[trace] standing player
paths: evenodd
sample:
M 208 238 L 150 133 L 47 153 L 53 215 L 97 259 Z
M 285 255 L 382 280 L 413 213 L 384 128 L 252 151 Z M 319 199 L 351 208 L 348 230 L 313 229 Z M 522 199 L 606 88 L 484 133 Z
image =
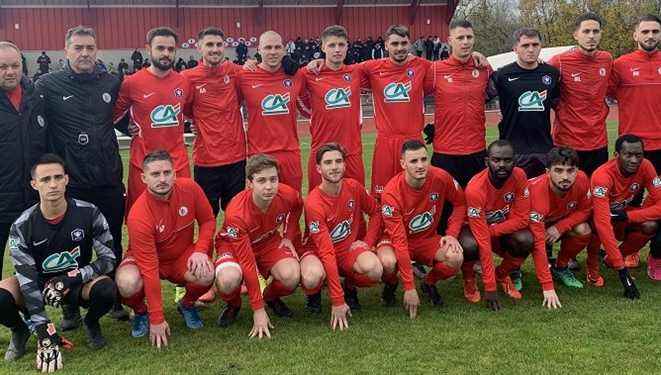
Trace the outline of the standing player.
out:
M 473 267 L 475 258 L 473 254 L 478 253 L 482 269 L 482 276 L 485 292 L 485 299 L 490 309 L 499 310 L 501 306 L 498 298 L 496 284 L 498 283 L 505 293 L 513 299 L 523 298 L 508 274 L 513 269 L 520 266 L 532 250 L 537 277 L 543 289 L 543 305 L 553 309 L 561 306 L 553 286 L 545 251 L 533 247 L 533 236 L 529 229 L 530 206 L 528 184 L 525 173 L 522 169 L 514 166 L 514 148 L 508 140 L 498 140 L 490 144 L 487 149 L 486 169 L 472 178 L 466 189 L 466 200 L 468 220 L 471 233 L 464 233 L 470 238 L 462 238 L 462 243 L 471 245 L 464 246 L 467 261 L 462 266 L 464 277 L 464 294 L 469 302 L 476 303 L 481 299 L 477 286 Z M 504 259 L 494 271 L 492 255 L 494 251 Z
M 297 73 L 302 77 L 304 97 L 309 97 L 310 107 L 312 112 L 310 129 L 311 133 L 311 148 L 308 164 L 308 186 L 310 191 L 322 181 L 315 165 L 315 156 L 317 151 L 321 146 L 331 142 L 339 143 L 347 152 L 344 162 L 346 169 L 346 177 L 356 180 L 364 185 L 365 180 L 362 156 L 360 95 L 362 75 L 356 65 L 344 65 L 348 47 L 348 36 L 345 28 L 338 25 L 326 27 L 321 35 L 322 50 L 325 54 L 325 60 L 319 73 L 315 74 L 307 69 L 303 69 Z
M 347 317 L 354 311 L 360 310 L 356 287 L 370 287 L 381 280 L 383 269 L 378 257 L 370 250 L 375 244 L 380 228 L 380 210 L 375 200 L 366 191 L 364 186 L 356 180 L 344 177 L 345 167 L 345 152 L 339 144 L 329 143 L 320 147 L 315 154 L 317 171 L 322 177 L 321 184 L 311 191 L 305 203 L 305 215 L 311 244 L 314 252 L 321 260 L 324 267 L 332 305 L 331 324 L 334 330 L 338 325 L 341 330 L 348 327 Z M 314 295 L 308 298 L 308 308 L 316 312 L 321 312 L 319 289 L 324 285 L 321 279 Z M 364 214 L 370 215 L 368 235 L 361 239 L 359 228 Z M 344 285 L 340 284 L 340 275 L 345 276 Z
M 594 215 L 593 219 L 598 238 L 604 246 L 606 253 L 605 263 L 617 271 L 624 288 L 624 297 L 631 299 L 639 298 L 639 292 L 623 261 L 623 257 L 638 252 L 658 230 L 657 220 L 661 219 L 661 182 L 651 162 L 644 158 L 643 142 L 638 136 L 626 134 L 619 137 L 615 145 L 615 157 L 595 171 L 591 179 L 591 184 Z M 599 241 L 592 241 L 588 248 L 588 281 L 600 286 L 605 282 L 599 274 Z M 642 209 L 632 205 L 632 200 L 644 190 L 649 194 Z M 652 275 L 656 275 L 660 259 L 652 257 L 647 262 Z M 618 238 L 622 241 L 618 247 Z
M 178 37 L 172 29 L 165 27 L 159 27 L 148 31 L 146 49 L 150 57 L 151 65 L 126 78 L 122 83 L 118 99 L 114 109 L 114 117 L 116 121 L 120 119 L 128 112 L 138 129 L 138 133 L 131 142 L 127 195 L 127 212 L 145 189 L 145 184 L 141 180 L 142 166 L 145 156 L 155 150 L 164 149 L 172 156 L 177 177 L 190 177 L 187 152 L 183 140 L 183 112 L 191 95 L 188 82 L 183 76 L 172 70 Z
M 19 358 L 25 354 L 27 341 L 31 334 L 19 311 L 30 321 L 38 338 L 36 364 L 41 372 L 51 372 L 62 368 L 61 346 L 70 348 L 71 344 L 58 335 L 45 310 L 45 305 L 58 307 L 64 304 L 80 304 L 89 308 L 83 322 L 91 348 L 98 349 L 107 344 L 101 333 L 99 319 L 112 309 L 116 296 L 115 284 L 106 274 L 112 271 L 115 264 L 111 235 L 105 218 L 93 204 L 65 197 L 68 180 L 63 160 L 54 154 L 44 154 L 32 167 L 32 187 L 39 192 L 40 202 L 26 210 L 12 225 L 9 239 L 11 258 L 17 275 L 0 281 L 0 323 L 13 331 L 5 359 L 11 361 Z
M 485 146 L 485 105 L 488 82 L 492 71 L 490 66 L 482 67 L 477 66 L 472 56 L 475 39 L 472 24 L 465 20 L 456 20 L 450 23 L 448 42 L 452 48 L 450 58 L 432 63 L 430 74 L 426 74 L 425 85 L 434 93 L 435 105 L 433 142 L 434 151 L 431 164 L 448 171 L 463 188 L 473 176 L 485 168 L 484 161 L 486 155 Z
M 499 100 L 502 119 L 498 126 L 500 138 L 511 142 L 517 153 L 516 158 L 516 164 L 525 171 L 529 179 L 544 173 L 546 165 L 545 156 L 553 146 L 551 135 L 550 110 L 558 101 L 560 94 L 558 82 L 559 78 L 559 70 L 545 63 L 539 63 L 539 56 L 542 46 L 540 33 L 536 29 L 523 28 L 514 32 L 514 49 L 518 60 L 499 69 L 492 75 L 490 85 L 490 96 L 498 96 Z
M 212 210 L 201 188 L 189 178 L 179 178 L 174 170 L 174 163 L 167 151 L 157 150 L 146 155 L 142 167 L 142 179 L 147 188 L 136 201 L 127 219 L 129 248 L 117 271 L 117 285 L 125 303 L 134 310 L 132 337 L 142 337 L 149 333 L 151 343 L 158 347 L 167 346 L 170 329 L 163 313 L 160 279 L 165 279 L 178 285 L 185 285 L 186 293 L 177 306 L 189 329 L 200 329 L 203 324 L 194 305 L 195 301 L 210 288 L 213 282 L 213 268 L 209 257 L 212 253 L 215 222 Z M 193 241 L 196 221 L 198 225 L 198 241 Z M 146 295 L 147 305 L 143 302 Z
M 440 280 L 446 279 L 456 274 L 463 262 L 462 247 L 457 239 L 465 216 L 465 203 L 463 193 L 459 186 L 447 172 L 435 167 L 430 168 L 426 148 L 420 140 L 409 140 L 402 145 L 400 166 L 404 170 L 390 180 L 385 188 L 382 197 L 382 216 L 384 223 L 386 239 L 377 246 L 377 253 L 384 267 L 384 285 L 383 299 L 388 304 L 394 304 L 394 294 L 397 284 L 397 272 L 402 282 L 404 290 L 403 302 L 411 318 L 415 318 L 420 301 L 415 286 L 411 264 L 411 260 L 432 267 L 420 287 L 430 299 L 434 306 L 442 307 L 444 303 L 435 285 Z M 446 236 L 437 235 L 437 228 L 445 202 L 452 203 L 453 210 L 448 222 Z
M 555 241 L 562 241 L 558 257 L 551 269 L 553 276 L 569 287 L 582 288 L 582 283 L 577 280 L 568 266 L 570 260 L 586 247 L 592 237 L 592 233 L 588 221 L 591 215 L 590 182 L 586 174 L 578 169 L 579 158 L 575 150 L 564 147 L 556 147 L 549 151 L 547 173 L 529 181 L 531 211 L 530 216 L 530 228 L 534 237 L 535 253 L 544 252 L 547 245 L 552 246 Z
M 238 76 L 240 91 L 244 99 L 248 114 L 247 139 L 247 156 L 263 153 L 271 155 L 278 161 L 280 181 L 292 187 L 300 192 L 302 183 L 301 159 L 297 128 L 296 105 L 301 88 L 301 79 L 292 77 L 286 74 L 283 65 L 283 59 L 285 52 L 281 36 L 273 31 L 267 31 L 260 36 L 258 51 L 262 58 L 261 62 L 254 71 L 246 70 L 241 70 Z
M 553 129 L 553 140 L 556 145 L 574 148 L 578 154 L 578 168 L 590 176 L 595 169 L 608 160 L 608 144 L 606 126 L 606 120 L 609 110 L 606 100 L 608 85 L 613 63 L 613 59 L 610 53 L 598 49 L 602 34 L 602 19 L 595 13 L 584 13 L 575 20 L 573 37 L 577 44 L 575 48 L 553 57 L 548 63 L 560 71 L 560 98 L 555 111 L 555 119 Z
M 240 292 L 242 281 L 246 285 L 253 314 L 254 324 L 249 336 L 270 337 L 271 322 L 264 308 L 264 301 L 279 317 L 292 317 L 292 312 L 280 298 L 292 294 L 299 282 L 301 272 L 294 244 L 300 243 L 300 232 L 298 224 L 303 207 L 303 201 L 297 191 L 279 181 L 279 166 L 275 158 L 260 153 L 248 158 L 246 167 L 247 187 L 232 200 L 227 208 L 222 230 L 217 234 L 216 249 L 219 256 L 216 262 L 216 288 L 227 305 L 220 315 L 218 321 L 219 326 L 226 327 L 235 321 L 241 306 Z M 267 279 L 269 275 L 274 278 L 261 295 L 258 273 Z
M 221 208 L 225 209 L 230 200 L 244 188 L 245 180 L 245 166 L 246 150 L 245 137 L 237 90 L 237 77 L 240 67 L 228 61 L 224 61 L 224 42 L 225 36 L 222 30 L 210 26 L 198 34 L 198 50 L 202 56 L 202 63 L 192 69 L 183 70 L 182 75 L 188 79 L 191 86 L 191 112 L 196 130 L 196 136 L 193 151 L 194 174 L 195 180 L 204 190 L 216 216 Z
M 612 96 L 618 101 L 619 119 L 619 135 L 632 134 L 641 138 L 645 145 L 645 158 L 652 162 L 657 172 L 661 174 L 661 114 L 658 107 L 661 102 L 661 54 L 658 49 L 661 42 L 661 19 L 655 15 L 646 15 L 638 19 L 633 36 L 637 46 L 637 51 L 618 57 L 614 64 L 610 90 Z

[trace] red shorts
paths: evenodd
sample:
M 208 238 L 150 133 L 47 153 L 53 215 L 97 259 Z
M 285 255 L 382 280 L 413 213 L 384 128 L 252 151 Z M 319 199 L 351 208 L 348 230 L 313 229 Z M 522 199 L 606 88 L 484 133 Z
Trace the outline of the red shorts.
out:
M 338 268 L 341 275 L 346 276 L 350 275 L 354 273 L 353 267 L 357 260 L 357 259 L 362 253 L 371 251 L 368 248 L 363 246 L 359 246 L 351 250 L 336 255 L 336 259 Z
M 400 163 L 401 151 L 402 145 L 407 141 L 412 139 L 421 140 L 419 133 L 417 136 L 403 137 L 405 136 L 389 136 L 377 135 L 372 161 L 371 191 L 374 197 L 380 197 L 386 184 L 397 174 L 402 171 Z
M 278 163 L 279 181 L 291 187 L 301 193 L 302 185 L 302 177 L 301 158 L 300 151 L 284 151 L 268 154 L 276 159 Z
M 135 166 L 131 163 L 129 163 L 126 206 L 125 214 L 128 215 L 131 207 L 138 198 L 146 188 L 146 186 L 142 181 L 141 177 L 142 169 Z M 189 168 L 187 164 L 186 168 L 176 171 L 176 176 L 181 177 L 190 178 L 191 176 Z
M 169 281 L 175 284 L 184 285 L 187 283 L 184 276 L 188 269 L 188 260 L 194 252 L 194 246 L 191 246 L 175 260 L 168 262 L 163 262 L 159 261 L 159 275 L 160 279 Z M 118 267 L 118 269 L 125 265 L 132 264 L 139 267 L 135 258 L 131 254 L 129 250 Z
M 440 241 L 441 237 L 438 235 L 433 235 L 432 237 L 417 239 L 409 241 L 409 253 L 411 260 L 421 263 L 428 266 L 433 266 L 437 252 L 440 248 Z M 381 246 L 393 246 L 389 238 L 386 236 L 380 241 L 376 247 L 377 251 Z
M 354 179 L 358 181 L 363 185 L 365 184 L 365 176 L 363 160 L 361 154 L 357 154 L 353 155 L 347 155 L 345 159 L 345 166 L 346 168 L 344 176 L 345 177 Z M 316 168 L 316 150 L 311 150 L 308 160 L 308 191 L 310 191 L 321 183 L 321 177 Z
M 296 256 L 292 251 L 285 247 L 279 247 L 280 238 L 277 242 L 270 241 L 258 250 L 255 253 L 256 265 L 259 273 L 266 279 L 270 276 L 270 272 L 273 266 L 281 260 L 291 258 L 297 260 Z M 241 265 L 237 257 L 230 251 L 226 251 L 221 253 L 220 253 L 214 264 L 215 268 L 224 263 L 236 263 Z

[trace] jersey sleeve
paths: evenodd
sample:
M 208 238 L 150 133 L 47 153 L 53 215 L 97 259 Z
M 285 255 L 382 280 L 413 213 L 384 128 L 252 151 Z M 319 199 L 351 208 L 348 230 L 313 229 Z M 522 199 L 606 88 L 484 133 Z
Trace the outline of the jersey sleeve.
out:
M 466 217 L 466 202 L 464 193 L 458 183 L 448 174 L 447 176 L 448 180 L 447 182 L 448 188 L 447 199 L 452 205 L 452 212 L 448 220 L 448 224 L 446 234 L 458 239 L 458 237 Z
M 309 197 L 305 207 L 305 214 L 310 236 L 317 250 L 317 253 L 324 267 L 331 302 L 333 306 L 339 306 L 345 303 L 343 291 L 340 282 L 340 277 L 336 259 L 335 249 L 330 236 L 330 232 L 327 225 L 325 215 L 323 211 L 316 202 L 311 202 Z
M 113 250 L 113 238 L 110 232 L 109 226 L 106 219 L 97 207 L 94 207 L 92 217 L 93 248 L 96 255 L 96 259 L 86 266 L 80 269 L 83 284 L 99 276 L 110 273 L 115 267 L 117 260 Z
M 408 245 L 408 240 L 406 234 L 406 229 L 402 213 L 402 209 L 396 197 L 390 192 L 385 192 L 382 196 L 382 216 L 386 232 L 389 236 L 395 251 L 399 276 L 401 280 L 405 291 L 411 290 L 415 288 Z
M 130 91 L 131 79 L 125 79 L 122 83 L 120 87 L 119 94 L 113 109 L 113 115 L 112 113 L 113 123 L 120 122 L 128 112 L 131 106 L 131 98 Z
M 485 292 L 496 291 L 496 283 L 491 244 L 491 236 L 486 218 L 486 198 L 483 192 L 476 188 L 471 187 L 469 183 L 466 192 L 466 198 L 467 214 L 469 227 L 477 243 L 479 252 L 479 256 L 482 269 L 482 278 Z
M 195 243 L 195 251 L 209 255 L 211 255 L 213 247 L 213 237 L 215 232 L 216 220 L 213 214 L 213 211 L 201 187 L 195 183 L 194 186 L 194 190 L 196 210 L 196 220 L 199 226 L 199 232 L 197 240 Z
M 609 260 L 616 270 L 622 269 L 624 264 L 622 255 L 618 247 L 618 245 L 611 222 L 610 202 L 609 193 L 613 187 L 613 183 L 608 175 L 603 175 L 597 172 L 593 174 L 591 183 L 593 208 L 593 221 L 598 235 L 608 256 Z
M 644 208 L 635 209 L 628 212 L 629 221 L 636 223 L 641 223 L 647 221 L 653 221 L 661 219 L 661 179 L 657 175 L 653 165 L 648 162 L 642 164 L 640 168 L 644 168 L 644 174 L 645 184 L 648 194 L 647 200 L 651 201 L 652 205 L 645 205 Z
M 486 102 L 488 102 L 492 100 L 497 97 L 498 97 L 499 93 L 499 83 L 498 85 L 500 73 L 499 71 L 494 71 L 490 76 L 487 86 L 486 91 Z
M 127 224 L 130 243 L 131 254 L 135 259 L 143 280 L 144 288 L 148 306 L 149 318 L 151 324 L 159 324 L 165 321 L 163 310 L 159 271 L 159 262 L 156 250 L 156 240 L 153 230 L 153 226 L 145 221 L 130 215 Z M 135 205 L 132 212 L 136 209 Z
M 423 83 L 423 88 L 425 95 L 429 95 L 433 93 L 436 85 L 436 77 L 435 70 L 436 62 L 432 62 L 427 68 L 425 73 L 425 77 Z
M 379 206 L 375 199 L 370 195 L 362 185 L 357 188 L 362 212 L 368 215 L 369 217 L 366 234 L 364 240 L 370 249 L 376 245 L 381 229 L 383 223 Z
M 287 197 L 288 202 L 290 206 L 290 212 L 287 218 L 286 225 L 284 232 L 285 238 L 289 239 L 294 245 L 297 250 L 301 247 L 301 233 L 299 224 L 303 209 L 303 200 L 298 192 L 291 188 L 290 187 Z
M 534 243 L 532 251 L 532 255 L 537 278 L 544 291 L 553 290 L 554 288 L 553 281 L 549 269 L 549 265 L 546 250 L 546 246 L 545 235 L 546 233 L 544 221 L 544 212 L 534 204 L 531 205 L 529 227 L 532 233 L 534 239 Z
M 35 326 L 49 323 L 50 321 L 46 313 L 43 299 L 43 295 L 38 282 L 39 276 L 34 258 L 28 249 L 28 243 L 24 235 L 15 223 L 11 225 L 8 240 L 11 259 L 14 267 L 16 276 L 24 302 L 24 306 L 28 313 L 31 321 Z
M 511 233 L 526 228 L 528 225 L 530 206 L 529 191 L 527 179 L 523 176 L 517 176 L 516 184 L 515 199 L 508 217 L 505 221 L 490 226 L 490 232 L 492 236 L 496 237 Z

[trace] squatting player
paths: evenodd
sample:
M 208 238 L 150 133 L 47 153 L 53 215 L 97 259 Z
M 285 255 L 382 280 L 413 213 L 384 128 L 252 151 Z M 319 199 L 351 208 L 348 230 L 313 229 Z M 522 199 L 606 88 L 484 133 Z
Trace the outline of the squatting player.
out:
M 72 344 L 58 335 L 45 310 L 45 304 L 56 307 L 72 303 L 86 307 L 88 311 L 82 321 L 91 346 L 94 350 L 105 346 L 106 342 L 101 333 L 99 319 L 111 309 L 116 299 L 115 283 L 106 275 L 114 269 L 115 257 L 112 248 L 112 238 L 107 222 L 97 207 L 89 203 L 65 197 L 68 180 L 63 160 L 54 154 L 44 154 L 32 167 L 32 187 L 39 192 L 39 203 L 24 211 L 11 227 L 9 239 L 10 253 L 16 275 L 0 281 L 0 323 L 12 330 L 12 336 L 4 360 L 13 361 L 26 353 L 26 345 L 31 333 L 18 311 L 33 325 L 38 340 L 36 362 L 37 368 L 44 372 L 52 372 L 62 368 L 61 347 L 70 348 Z
M 215 244 L 218 257 L 216 261 L 216 287 L 221 297 L 228 304 L 218 317 L 218 324 L 223 328 L 235 321 L 241 306 L 240 294 L 242 281 L 246 285 L 253 314 L 254 325 L 249 336 L 270 337 L 271 324 L 269 317 L 264 308 L 264 301 L 279 317 L 292 317 L 292 312 L 280 298 L 292 294 L 299 282 L 301 273 L 295 244 L 300 244 L 300 232 L 298 225 L 303 206 L 303 202 L 298 192 L 291 187 L 279 182 L 279 165 L 276 159 L 261 153 L 248 158 L 246 168 L 247 185 L 245 190 L 238 194 L 228 205 L 222 229 L 217 235 Z M 272 280 L 262 295 L 258 279 L 258 272 L 265 278 L 272 276 Z
M 631 299 L 639 299 L 639 292 L 623 261 L 623 257 L 638 252 L 658 230 L 657 220 L 661 219 L 661 182 L 651 162 L 644 158 L 643 142 L 638 136 L 626 134 L 619 137 L 615 144 L 615 157 L 597 169 L 591 179 L 591 188 L 593 204 L 593 221 L 598 238 L 590 243 L 588 250 L 588 279 L 601 287 L 604 282 L 599 273 L 599 239 L 606 252 L 605 263 L 617 271 L 624 288 L 624 297 Z M 659 259 L 651 255 L 648 261 L 648 273 L 653 280 L 659 280 Z M 648 195 L 642 208 L 632 206 L 632 200 L 644 190 L 647 190 Z M 618 247 L 618 239 L 622 241 Z
M 397 272 L 402 282 L 404 290 L 403 303 L 411 318 L 415 318 L 420 301 L 415 286 L 411 264 L 411 260 L 432 267 L 420 287 L 435 306 L 443 307 L 443 301 L 434 284 L 440 280 L 449 278 L 457 273 L 463 261 L 462 247 L 457 239 L 465 217 L 465 203 L 463 193 L 458 184 L 446 171 L 435 167 L 430 167 L 426 148 L 420 140 L 409 140 L 402 145 L 400 166 L 404 170 L 389 181 L 383 192 L 381 212 L 385 230 L 385 237 L 377 247 L 377 254 L 382 262 L 384 270 L 384 283 L 383 300 L 390 305 L 394 304 L 394 294 L 397 284 Z M 445 202 L 452 204 L 453 210 L 448 222 L 446 235 L 442 237 L 436 233 Z
M 473 266 L 478 254 L 482 269 L 482 276 L 485 292 L 485 299 L 490 309 L 499 310 L 501 306 L 497 294 L 497 283 L 510 298 L 518 299 L 522 297 L 509 276 L 509 272 L 523 263 L 532 250 L 537 277 L 543 289 L 543 305 L 552 308 L 560 307 L 560 302 L 555 292 L 545 251 L 533 247 L 533 236 L 529 229 L 530 206 L 528 184 L 525 173 L 522 169 L 514 166 L 514 149 L 511 143 L 505 140 L 497 140 L 487 147 L 486 169 L 472 178 L 466 189 L 466 200 L 468 220 L 471 233 L 464 233 L 470 238 L 461 238 L 464 245 L 465 259 L 462 269 L 464 276 L 464 294 L 469 302 L 477 303 L 481 297 L 477 288 Z M 494 271 L 492 255 L 494 251 L 504 259 Z
M 530 227 L 534 237 L 534 245 L 537 253 L 556 242 L 561 240 L 561 248 L 555 263 L 551 269 L 553 276 L 567 286 L 575 288 L 582 288 L 582 283 L 577 280 L 568 266 L 571 259 L 575 258 L 578 253 L 587 246 L 593 236 L 589 223 L 592 205 L 590 197 L 590 182 L 585 172 L 578 169 L 579 158 L 577 152 L 571 148 L 557 147 L 551 150 L 547 157 L 548 165 L 546 173 L 529 181 L 530 199 L 531 210 L 530 215 Z
M 347 315 L 352 311 L 360 310 L 356 287 L 371 287 L 381 280 L 383 268 L 378 258 L 371 250 L 375 244 L 380 228 L 380 210 L 375 200 L 367 192 L 364 186 L 356 180 L 344 177 L 346 167 L 344 150 L 339 144 L 330 143 L 322 146 L 316 151 L 315 157 L 317 170 L 322 179 L 321 183 L 311 191 L 305 202 L 305 214 L 309 235 L 308 243 L 323 263 L 332 306 L 331 315 L 331 326 L 335 329 L 337 325 L 341 330 L 348 327 Z M 319 289 L 324 285 L 321 279 L 316 289 L 317 293 L 308 297 L 308 309 L 321 312 Z M 362 238 L 359 229 L 364 214 L 370 215 L 369 226 L 366 237 Z M 340 284 L 340 275 L 344 276 L 344 284 Z
M 183 142 L 184 126 L 183 122 L 184 110 L 190 97 L 189 83 L 184 77 L 172 69 L 178 41 L 177 35 L 171 28 L 159 27 L 148 31 L 146 48 L 151 62 L 150 67 L 139 71 L 125 78 L 122 83 L 114 111 L 114 117 L 117 122 L 129 111 L 131 119 L 138 129 L 131 142 L 127 192 L 127 212 L 145 189 L 145 184 L 141 180 L 142 166 L 145 156 L 153 151 L 163 149 L 167 151 L 173 159 L 176 173 L 178 177 L 190 177 L 187 151 Z
M 116 273 L 118 287 L 125 304 L 134 310 L 132 337 L 143 337 L 149 332 L 151 343 L 159 348 L 167 345 L 170 329 L 163 313 L 160 279 L 164 279 L 178 285 L 185 285 L 186 293 L 177 306 L 189 329 L 200 329 L 203 324 L 193 303 L 210 288 L 213 282 L 213 267 L 209 257 L 213 250 L 213 237 L 215 229 L 215 219 L 211 208 L 201 188 L 193 180 L 176 176 L 173 159 L 166 151 L 158 150 L 147 154 L 142 165 L 142 179 L 147 188 L 136 201 L 127 218 L 129 248 Z M 198 225 L 198 238 L 194 243 L 195 221 Z

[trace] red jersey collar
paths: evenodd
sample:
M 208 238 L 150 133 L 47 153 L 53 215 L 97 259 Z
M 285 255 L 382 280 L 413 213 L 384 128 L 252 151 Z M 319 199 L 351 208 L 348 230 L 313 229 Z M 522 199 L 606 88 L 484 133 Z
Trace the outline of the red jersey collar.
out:
M 642 58 L 647 59 L 654 59 L 659 51 L 658 47 L 657 49 L 652 52 L 648 52 L 641 49 L 638 49 L 635 51 L 633 53 Z
M 450 55 L 450 57 L 444 61 L 449 64 L 457 66 L 471 66 L 471 67 L 475 66 L 472 56 L 468 58 L 467 62 L 463 62 L 452 55 Z

